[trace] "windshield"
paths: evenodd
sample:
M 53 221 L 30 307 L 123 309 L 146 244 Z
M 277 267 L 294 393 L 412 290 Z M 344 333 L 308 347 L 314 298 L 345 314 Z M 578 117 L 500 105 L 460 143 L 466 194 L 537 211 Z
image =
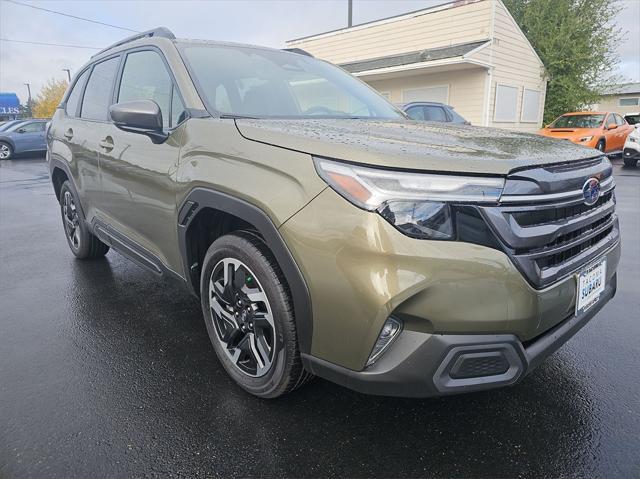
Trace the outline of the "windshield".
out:
M 581 115 L 564 115 L 555 120 L 550 126 L 552 128 L 598 128 L 602 123 L 604 119 L 604 114 L 592 114 L 594 115 L 585 114 Z
M 636 114 L 630 114 L 632 115 L 627 115 L 624 117 L 628 124 L 629 123 L 631 125 L 638 125 L 640 122 L 640 114 L 634 115 Z
M 12 121 L 7 121 L 7 122 L 0 125 L 0 131 L 6 131 L 10 129 L 12 127 L 21 123 L 22 123 L 22 120 L 10 120 Z
M 184 44 L 180 49 L 198 88 L 209 109 L 223 115 L 263 118 L 404 118 L 400 112 L 372 89 L 342 70 L 328 63 L 300 54 L 257 48 L 237 46 Z

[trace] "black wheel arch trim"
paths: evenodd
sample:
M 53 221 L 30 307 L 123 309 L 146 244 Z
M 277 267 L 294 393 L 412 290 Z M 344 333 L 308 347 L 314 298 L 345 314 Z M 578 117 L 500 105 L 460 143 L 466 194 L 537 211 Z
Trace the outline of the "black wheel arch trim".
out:
M 200 279 L 195 273 L 196 268 L 192 268 L 196 260 L 189 257 L 189 252 L 187 246 L 187 232 L 192 221 L 200 211 L 206 208 L 214 209 L 234 216 L 254 226 L 258 231 L 273 254 L 287 281 L 292 296 L 299 346 L 302 353 L 310 353 L 313 328 L 311 302 L 309 291 L 301 271 L 277 228 L 266 213 L 261 209 L 243 200 L 222 192 L 207 188 L 195 187 L 186 197 L 178 209 L 178 240 L 188 286 L 192 293 L 199 297 Z
M 75 197 L 77 207 L 79 211 L 82 220 L 86 221 L 86 215 L 85 215 L 75 183 L 74 178 L 68 165 L 68 164 L 61 160 L 54 158 L 50 158 L 49 163 L 49 167 L 50 179 L 55 193 L 55 184 L 53 178 L 54 172 L 56 168 L 61 169 L 66 175 L 69 182 L 70 187 Z

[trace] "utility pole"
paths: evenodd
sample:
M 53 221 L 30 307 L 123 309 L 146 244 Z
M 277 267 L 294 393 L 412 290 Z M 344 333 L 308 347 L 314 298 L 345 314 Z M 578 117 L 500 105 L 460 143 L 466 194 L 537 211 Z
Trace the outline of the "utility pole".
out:
M 28 90 L 28 98 L 27 105 L 28 115 L 31 119 L 32 115 L 32 100 L 30 87 L 30 83 L 24 83 L 26 86 Z
M 68 76 L 68 81 L 70 84 L 71 80 L 70 69 L 62 69 L 62 71 L 66 71 Z
M 352 20 L 353 4 L 353 0 L 348 0 L 348 27 L 351 27 L 353 24 Z

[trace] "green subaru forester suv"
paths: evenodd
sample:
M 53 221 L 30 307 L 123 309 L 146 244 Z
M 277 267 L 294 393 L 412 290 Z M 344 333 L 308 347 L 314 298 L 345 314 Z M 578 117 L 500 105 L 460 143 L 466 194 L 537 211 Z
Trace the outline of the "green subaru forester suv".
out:
M 112 248 L 156 275 L 176 279 L 200 299 L 209 336 L 221 365 L 244 390 L 267 399 L 292 391 L 316 375 L 358 391 L 374 394 L 422 397 L 482 390 L 516 383 L 580 329 L 615 295 L 620 242 L 611 163 L 600 152 L 558 140 L 494 129 L 412 121 L 374 91 L 339 68 L 299 50 L 284 51 L 244 45 L 176 39 L 168 29 L 159 28 L 122 41 L 96 54 L 76 75 L 48 128 L 48 162 L 69 248 L 80 259 L 100 258 Z

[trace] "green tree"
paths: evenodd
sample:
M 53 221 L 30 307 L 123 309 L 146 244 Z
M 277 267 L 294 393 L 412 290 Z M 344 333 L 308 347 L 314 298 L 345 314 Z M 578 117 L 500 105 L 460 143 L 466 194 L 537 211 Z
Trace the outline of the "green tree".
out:
M 622 32 L 615 22 L 615 16 L 622 10 L 617 0 L 502 0 L 505 4 L 533 46 L 545 65 L 549 78 L 543 119 L 546 124 L 565 112 L 579 110 L 599 100 L 601 91 L 620 80 L 611 75 L 618 61 L 617 48 L 623 36 Z
M 33 116 L 37 118 L 48 118 L 52 117 L 58 105 L 61 101 L 68 85 L 67 80 L 60 80 L 50 79 L 42 88 L 39 93 L 32 106 Z

